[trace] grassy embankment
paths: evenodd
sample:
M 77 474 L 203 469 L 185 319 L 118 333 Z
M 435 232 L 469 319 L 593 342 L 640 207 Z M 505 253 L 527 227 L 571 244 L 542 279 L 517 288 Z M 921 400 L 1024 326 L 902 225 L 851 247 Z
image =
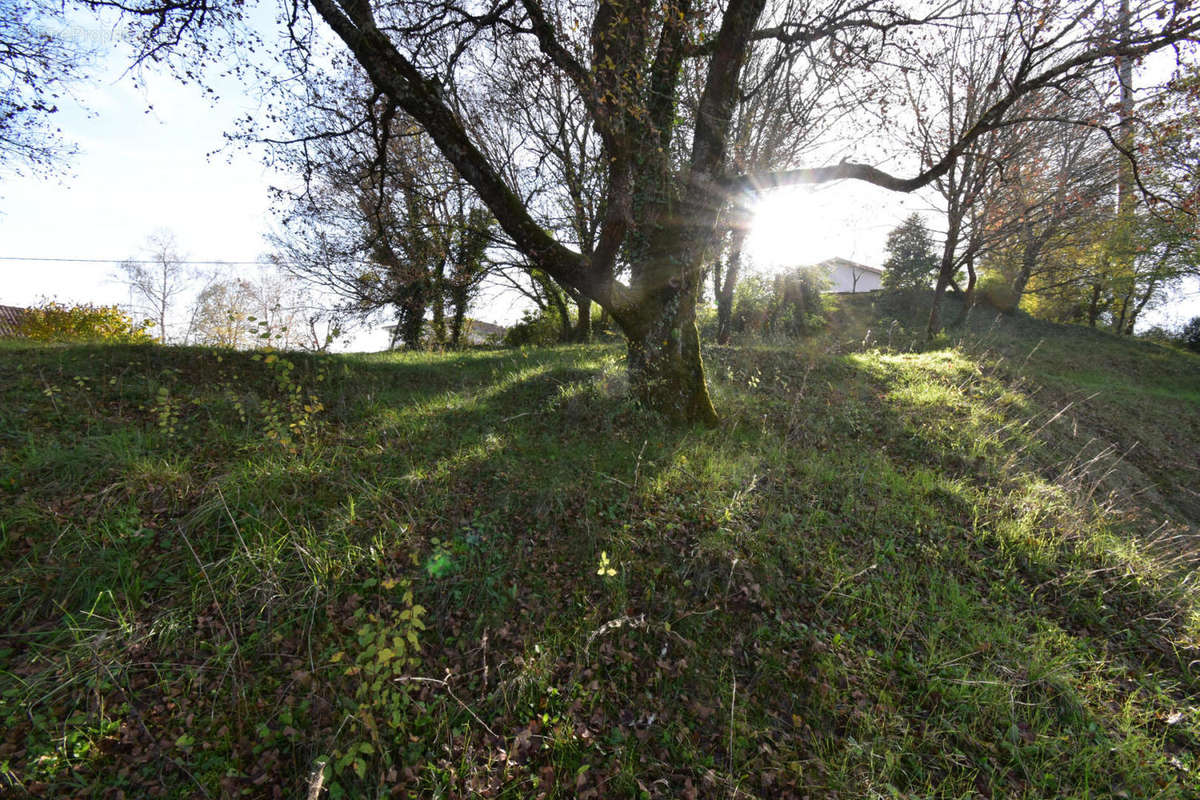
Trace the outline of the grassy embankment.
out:
M 624 399 L 620 351 L 604 346 L 437 355 L 274 357 L 159 347 L 2 347 L 0 352 L 0 792 L 55 797 L 304 797 L 318 762 L 328 796 L 687 797 L 894 796 L 1195 797 L 1200 786 L 1200 599 L 1194 577 L 1200 506 L 1200 358 L 1096 332 L 979 314 L 944 340 L 923 343 L 916 318 L 847 302 L 827 335 L 777 346 L 708 349 L 720 429 L 675 430 L 641 414 Z

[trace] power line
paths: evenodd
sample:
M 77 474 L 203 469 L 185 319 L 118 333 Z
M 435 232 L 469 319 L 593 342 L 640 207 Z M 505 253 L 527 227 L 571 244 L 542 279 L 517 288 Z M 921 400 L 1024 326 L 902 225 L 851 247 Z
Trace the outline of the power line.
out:
M 162 263 L 158 260 L 143 260 L 123 258 L 111 259 L 89 258 L 24 257 L 10 256 L 0 256 L 0 261 L 41 262 L 72 263 L 101 263 L 118 264 L 122 263 L 143 264 L 155 264 Z M 218 265 L 241 266 L 270 266 L 283 262 L 265 261 L 197 260 L 171 260 L 171 263 L 187 265 Z

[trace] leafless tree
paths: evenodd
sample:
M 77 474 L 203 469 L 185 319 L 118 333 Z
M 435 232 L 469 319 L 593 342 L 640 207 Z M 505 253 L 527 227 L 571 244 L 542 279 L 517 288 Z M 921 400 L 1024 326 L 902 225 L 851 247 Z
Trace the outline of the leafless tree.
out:
M 333 292 L 352 310 L 365 314 L 390 306 L 397 314 L 396 338 L 412 349 L 422 345 L 427 313 L 432 313 L 432 333 L 438 345 L 446 341 L 445 304 L 451 303 L 450 338 L 453 347 L 458 345 L 463 317 L 485 270 L 485 254 L 494 227 L 489 214 L 417 127 L 394 125 L 395 111 L 362 87 L 347 81 L 328 105 L 305 104 L 291 117 L 295 137 L 276 143 L 284 161 L 300 168 L 306 180 L 297 189 L 279 192 L 285 203 L 280 229 L 272 236 L 277 262 L 293 274 Z M 356 113 L 369 124 L 354 128 Z
M 1078 235 L 1097 214 L 1104 213 L 1113 191 L 1115 175 L 1111 150 L 1098 130 L 1052 122 L 1030 122 L 1029 129 L 1030 148 L 1024 157 L 1006 166 L 1001 194 L 993 211 L 1003 238 L 995 250 L 1001 259 L 1009 255 L 1013 309 L 1019 307 L 1031 280 L 1040 280 L 1061 263 L 1054 255 L 1078 242 Z
M 174 234 L 170 230 L 162 229 L 148 235 L 141 258 L 134 257 L 119 264 L 120 277 L 128 286 L 134 300 L 156 324 L 160 342 L 166 344 L 171 338 L 169 322 L 177 301 L 188 289 L 191 277 L 190 269 L 179 251 Z
M 239 349 L 269 347 L 280 349 L 311 349 L 317 317 L 312 299 L 297 280 L 272 266 L 263 265 L 252 271 L 240 270 L 234 274 L 230 269 L 213 274 L 197 296 L 192 315 L 189 340 L 197 343 Z

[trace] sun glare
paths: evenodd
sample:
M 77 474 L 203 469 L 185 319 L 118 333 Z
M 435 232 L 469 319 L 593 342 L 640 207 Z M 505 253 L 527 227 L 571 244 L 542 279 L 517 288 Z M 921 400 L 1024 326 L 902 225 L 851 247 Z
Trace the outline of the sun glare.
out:
M 776 190 L 759 201 L 754 208 L 752 226 L 747 241 L 747 253 L 760 268 L 775 272 L 792 266 L 812 264 L 843 253 L 847 248 L 845 241 L 848 235 L 841 214 L 829 207 L 830 197 L 804 190 Z

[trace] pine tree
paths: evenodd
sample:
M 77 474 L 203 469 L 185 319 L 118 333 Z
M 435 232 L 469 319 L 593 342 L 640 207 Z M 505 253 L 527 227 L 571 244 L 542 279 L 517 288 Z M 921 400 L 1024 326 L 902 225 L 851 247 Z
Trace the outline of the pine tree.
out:
M 886 246 L 888 257 L 884 264 L 886 271 L 882 282 L 884 288 L 890 290 L 921 289 L 928 288 L 931 279 L 938 267 L 938 259 L 934 252 L 932 239 L 921 217 L 914 212 L 888 235 Z
M 1187 348 L 1200 353 L 1200 316 L 1195 316 L 1184 327 L 1180 335 L 1180 339 Z

